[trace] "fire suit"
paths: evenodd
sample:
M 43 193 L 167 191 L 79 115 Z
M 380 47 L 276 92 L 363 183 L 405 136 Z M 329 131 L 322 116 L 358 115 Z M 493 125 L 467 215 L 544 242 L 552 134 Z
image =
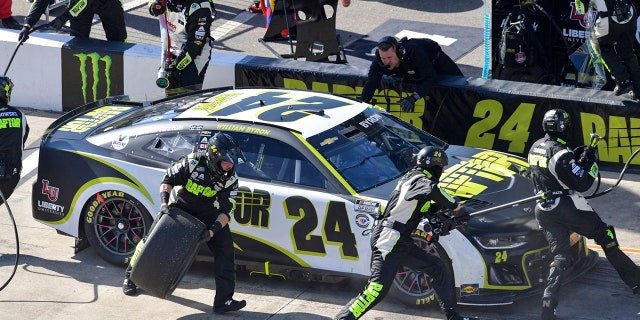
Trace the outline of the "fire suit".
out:
M 596 20 L 593 27 L 593 34 L 597 39 L 603 57 L 617 86 L 622 89 L 630 83 L 633 86 L 634 94 L 640 94 L 640 66 L 636 55 L 633 48 L 636 34 L 638 13 L 631 0 L 590 0 L 590 7 L 597 13 Z M 616 11 L 622 13 L 621 16 L 615 14 Z M 618 8 L 615 3 L 623 6 Z M 640 99 L 640 97 L 635 97 L 635 99 Z
M 634 264 L 632 260 L 620 250 L 613 227 L 604 223 L 580 192 L 586 192 L 591 186 L 597 173 L 596 158 L 584 161 L 582 156 L 576 156 L 572 150 L 568 148 L 563 136 L 550 132 L 533 144 L 528 155 L 531 176 L 536 193 L 564 190 L 566 195 L 561 196 L 554 199 L 544 199 L 537 202 L 535 209 L 536 218 L 550 246 L 550 250 L 553 256 L 542 300 L 544 318 L 544 309 L 555 309 L 558 304 L 558 295 L 563 276 L 563 271 L 568 269 L 573 263 L 569 254 L 570 246 L 570 233 L 575 232 L 593 240 L 602 247 L 607 258 L 624 282 L 636 292 L 640 283 L 640 268 Z
M 442 50 L 438 43 L 430 39 L 401 39 L 398 43 L 396 50 L 396 54 L 400 60 L 400 64 L 397 68 L 390 70 L 385 67 L 377 55 L 370 66 L 367 79 L 361 94 L 361 101 L 370 102 L 384 75 L 398 78 L 402 78 L 404 82 L 416 84 L 416 93 L 421 97 L 427 96 L 430 92 L 433 86 L 441 75 L 463 76 L 462 72 L 452 59 L 445 53 Z
M 168 0 L 166 10 L 167 24 L 170 42 L 171 58 L 167 67 L 169 85 L 166 89 L 167 96 L 189 90 L 201 90 L 211 55 L 213 39 L 210 34 L 210 29 L 213 19 L 212 15 L 215 9 L 212 1 L 206 0 Z M 152 8 L 154 2 L 150 1 L 149 12 L 154 15 Z
M 0 101 L 0 189 L 6 199 L 10 197 L 19 181 L 22 167 L 22 153 L 29 131 L 29 127 L 25 115 L 16 108 L 9 106 Z M 0 197 L 0 204 L 4 203 Z
M 182 186 L 177 193 L 177 199 L 168 206 L 175 206 L 191 214 L 205 224 L 208 230 L 213 224 L 221 213 L 229 217 L 235 209 L 236 203 L 234 199 L 238 185 L 238 178 L 234 168 L 222 177 L 214 175 L 208 166 L 206 152 L 196 152 L 183 158 L 168 168 L 162 182 L 173 186 Z M 219 306 L 232 299 L 235 289 L 235 260 L 232 236 L 228 223 L 206 243 L 214 257 L 214 266 L 216 289 L 213 306 Z
M 415 270 L 419 270 L 429 274 L 432 280 L 432 284 L 440 299 L 440 303 L 443 310 L 452 309 L 456 307 L 455 293 L 450 285 L 451 277 L 444 263 L 436 256 L 428 254 L 414 243 L 411 234 L 417 227 L 423 217 L 427 216 L 435 208 L 454 210 L 459 205 L 455 200 L 437 185 L 437 179 L 433 179 L 427 171 L 418 167 L 406 173 L 397 184 L 382 215 L 382 219 L 373 229 L 371 241 L 372 250 L 371 267 L 371 275 L 364 290 L 343 307 L 335 319 L 358 319 L 371 309 L 384 298 L 391 286 L 400 265 L 405 265 Z
M 121 0 L 70 0 L 69 9 L 62 14 L 60 18 L 65 21 L 70 20 L 71 35 L 85 38 L 89 38 L 91 29 L 93 22 L 94 14 L 97 14 L 100 18 L 105 34 L 107 40 L 112 41 L 126 42 L 127 35 L 124 12 Z M 48 6 L 55 2 L 52 0 L 35 0 L 32 5 L 28 14 L 25 18 L 25 25 L 29 28 L 33 28 L 45 12 Z

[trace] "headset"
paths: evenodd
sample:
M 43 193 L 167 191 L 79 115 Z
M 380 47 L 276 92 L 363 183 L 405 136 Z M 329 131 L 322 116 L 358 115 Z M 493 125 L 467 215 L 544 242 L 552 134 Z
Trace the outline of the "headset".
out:
M 404 38 L 399 41 L 393 36 L 386 36 L 381 38 L 378 42 L 376 46 L 375 55 L 376 61 L 378 61 L 379 65 L 383 67 L 387 67 L 382 63 L 380 56 L 379 55 L 379 51 L 378 49 L 380 45 L 384 44 L 388 44 L 394 47 L 396 52 L 396 54 L 401 61 L 406 50 L 405 49 L 401 42 L 407 38 Z

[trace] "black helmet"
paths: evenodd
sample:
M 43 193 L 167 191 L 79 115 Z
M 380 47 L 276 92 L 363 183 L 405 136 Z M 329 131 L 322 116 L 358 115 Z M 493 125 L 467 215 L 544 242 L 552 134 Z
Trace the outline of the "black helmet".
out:
M 4 103 L 9 104 L 10 100 L 11 93 L 13 88 L 13 83 L 9 77 L 0 76 L 0 98 Z
M 571 124 L 571 120 L 569 114 L 565 111 L 561 109 L 551 109 L 544 114 L 542 125 L 545 132 L 554 132 L 564 134 L 568 129 Z
M 237 165 L 240 159 L 244 162 L 245 158 L 238 144 L 230 135 L 218 132 L 209 139 L 209 145 L 207 151 L 207 159 L 209 168 L 213 171 L 214 175 L 219 176 L 224 176 L 226 172 L 222 170 L 221 163 L 223 160 L 231 163 Z
M 416 164 L 423 169 L 428 170 L 435 166 L 443 168 L 448 164 L 448 157 L 446 153 L 441 149 L 436 147 L 430 146 L 426 146 L 421 149 L 416 156 Z

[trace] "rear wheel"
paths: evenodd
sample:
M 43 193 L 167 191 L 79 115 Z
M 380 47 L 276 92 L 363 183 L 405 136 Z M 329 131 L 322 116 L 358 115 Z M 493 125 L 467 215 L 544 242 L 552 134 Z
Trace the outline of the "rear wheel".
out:
M 440 305 L 435 297 L 435 291 L 431 283 L 431 277 L 425 273 L 420 271 L 414 270 L 405 266 L 400 266 L 389 293 L 405 304 L 411 306 L 430 307 Z M 451 261 L 443 248 L 438 243 L 428 244 L 425 238 L 415 234 L 413 237 L 415 244 L 419 246 L 424 251 L 434 255 L 440 257 L 448 270 L 449 274 L 453 275 Z M 453 276 L 451 285 L 453 286 Z
M 126 267 L 137 245 L 147 232 L 153 221 L 151 216 L 142 204 L 133 197 L 121 191 L 110 190 L 95 194 L 85 206 L 84 213 L 84 226 L 86 237 L 90 244 L 102 258 L 110 263 Z

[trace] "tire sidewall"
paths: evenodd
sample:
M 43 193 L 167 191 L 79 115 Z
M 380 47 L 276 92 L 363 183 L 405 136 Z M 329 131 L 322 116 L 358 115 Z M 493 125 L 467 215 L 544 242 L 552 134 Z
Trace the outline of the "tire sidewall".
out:
M 85 235 L 89 243 L 100 257 L 112 264 L 125 267 L 128 265 L 129 261 L 135 250 L 135 245 L 132 245 L 130 249 L 125 253 L 117 253 L 105 247 L 98 238 L 95 227 L 96 219 L 96 214 L 108 203 L 114 201 L 126 201 L 132 204 L 142 216 L 144 223 L 144 231 L 140 236 L 144 236 L 148 231 L 154 220 L 144 206 L 134 197 L 122 191 L 109 190 L 98 193 L 103 201 L 99 201 L 97 195 L 92 196 L 83 208 L 83 213 L 82 217 Z M 137 239 L 137 243 L 142 239 Z

